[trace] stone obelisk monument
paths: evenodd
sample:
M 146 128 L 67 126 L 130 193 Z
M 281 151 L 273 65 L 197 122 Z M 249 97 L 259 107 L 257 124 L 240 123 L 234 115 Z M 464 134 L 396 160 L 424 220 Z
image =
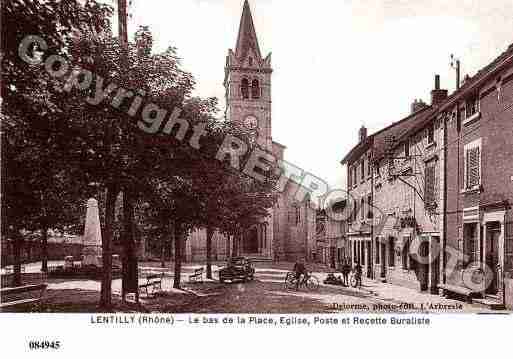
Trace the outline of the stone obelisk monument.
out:
M 87 202 L 86 219 L 83 240 L 83 256 L 82 265 L 94 265 L 100 267 L 102 266 L 102 242 L 101 229 L 100 225 L 98 203 L 96 199 L 90 198 Z

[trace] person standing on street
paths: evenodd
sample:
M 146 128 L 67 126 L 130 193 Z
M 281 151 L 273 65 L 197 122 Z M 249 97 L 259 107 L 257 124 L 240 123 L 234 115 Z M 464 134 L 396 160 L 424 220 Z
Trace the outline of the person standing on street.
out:
M 346 257 L 342 266 L 342 273 L 344 286 L 349 286 L 349 274 L 351 270 L 351 267 L 349 263 L 347 258 Z
M 362 284 L 362 265 L 361 267 L 359 260 L 356 264 L 354 269 L 355 271 L 356 286 L 357 288 L 361 288 Z

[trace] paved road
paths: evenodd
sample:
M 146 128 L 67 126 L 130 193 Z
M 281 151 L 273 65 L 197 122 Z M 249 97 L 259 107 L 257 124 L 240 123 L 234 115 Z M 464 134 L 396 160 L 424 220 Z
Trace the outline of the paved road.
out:
M 283 280 L 287 271 L 268 268 L 257 268 L 255 281 L 244 283 L 227 283 L 221 284 L 214 281 L 201 284 L 187 284 L 187 290 L 193 296 L 184 296 L 180 302 L 167 303 L 168 296 L 147 301 L 147 305 L 154 310 L 160 309 L 165 312 L 224 313 L 323 313 L 334 312 L 333 303 L 348 305 L 360 305 L 366 302 L 369 306 L 380 303 L 380 300 L 365 290 L 348 289 L 342 287 L 321 285 L 318 290 L 309 290 L 301 288 L 299 291 L 286 289 Z M 322 280 L 326 275 L 317 273 L 318 278 Z M 167 287 L 171 285 L 170 281 L 163 286 Z
M 151 311 L 177 313 L 319 313 L 340 312 L 379 313 L 402 312 L 428 312 L 441 313 L 482 312 L 486 310 L 476 306 L 430 294 L 420 293 L 412 289 L 365 280 L 362 290 L 322 284 L 316 292 L 303 288 L 298 291 L 285 289 L 284 278 L 291 265 L 286 263 L 257 265 L 255 280 L 247 283 L 220 283 L 216 280 L 218 266 L 213 267 L 215 280 L 205 282 L 201 284 L 187 283 L 188 274 L 201 265 L 186 264 L 182 278 L 183 290 L 172 289 L 173 273 L 168 265 L 165 270 L 155 263 L 140 263 L 144 273 L 164 271 L 166 275 L 163 284 L 163 293 L 149 298 L 141 297 L 144 306 Z M 97 302 L 100 289 L 100 281 L 80 280 L 51 279 L 49 284 L 48 303 L 63 303 L 76 310 L 93 303 Z M 314 273 L 321 281 L 327 276 L 323 268 L 313 267 Z M 113 293 L 118 296 L 121 288 L 120 279 L 113 280 Z M 432 304 L 436 308 L 429 308 Z
M 361 290 L 330 285 L 321 285 L 318 290 L 299 289 L 299 291 L 286 289 L 283 280 L 287 271 L 283 269 L 269 268 L 257 268 L 255 281 L 246 283 L 229 283 L 221 284 L 215 281 L 207 282 L 200 284 L 186 284 L 186 293 L 177 301 L 176 292 L 154 299 L 147 300 L 146 305 L 151 309 L 157 311 L 183 313 L 329 313 L 337 312 L 384 313 L 401 312 L 405 313 L 420 312 L 446 313 L 477 312 L 486 311 L 481 308 L 458 301 L 416 291 L 411 289 L 370 281 L 365 282 Z M 327 276 L 323 273 L 314 273 L 321 281 Z M 164 290 L 171 288 L 171 278 L 164 285 Z

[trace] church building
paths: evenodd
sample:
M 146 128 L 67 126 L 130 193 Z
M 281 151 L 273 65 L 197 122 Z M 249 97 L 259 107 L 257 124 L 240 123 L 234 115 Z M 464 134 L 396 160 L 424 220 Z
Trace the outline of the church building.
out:
M 229 49 L 226 60 L 224 86 L 226 103 L 225 116 L 226 121 L 232 121 L 245 126 L 253 132 L 257 144 L 280 160 L 284 158 L 285 146 L 273 140 L 272 131 L 272 100 L 271 96 L 272 78 L 271 53 L 263 58 L 260 48 L 248 0 L 245 0 L 235 49 Z M 294 197 L 300 186 L 290 181 L 267 218 L 263 218 L 261 224 L 250 229 L 239 238 L 227 238 L 218 232 L 213 236 L 212 260 L 222 260 L 235 255 L 242 255 L 265 260 L 274 260 L 293 261 L 300 258 L 314 261 L 316 252 L 315 231 L 316 210 L 310 204 L 307 195 L 304 201 L 297 202 Z M 206 231 L 202 229 L 190 234 L 185 246 L 185 261 L 201 261 L 206 259 Z M 240 241 L 234 245 L 233 240 Z

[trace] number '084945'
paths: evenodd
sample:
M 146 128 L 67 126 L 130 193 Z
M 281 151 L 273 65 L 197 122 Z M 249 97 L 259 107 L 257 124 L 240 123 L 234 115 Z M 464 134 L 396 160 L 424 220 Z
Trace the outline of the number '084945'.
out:
M 29 342 L 29 348 L 32 350 L 43 350 L 52 349 L 56 350 L 60 348 L 62 346 L 61 345 L 60 341 L 51 341 L 43 340 L 41 341 L 33 340 Z

